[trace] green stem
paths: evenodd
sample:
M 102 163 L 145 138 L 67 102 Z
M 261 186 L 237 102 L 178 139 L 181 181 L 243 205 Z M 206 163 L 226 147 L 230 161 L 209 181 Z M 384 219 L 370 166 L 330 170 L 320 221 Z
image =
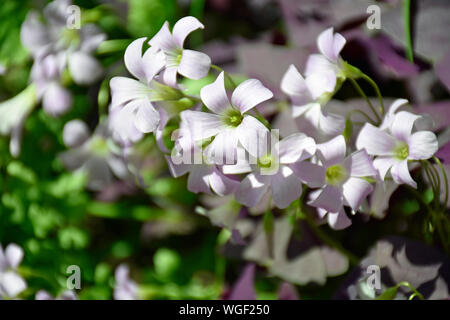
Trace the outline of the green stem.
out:
M 409 288 L 413 293 L 413 294 L 410 298 L 411 301 L 414 296 L 416 296 L 420 298 L 418 299 L 425 300 L 423 296 L 420 292 L 418 292 L 416 288 L 415 288 L 409 283 L 405 281 L 399 283 L 395 286 L 398 288 L 402 286 Z
M 438 158 L 434 156 L 433 158 L 440 168 L 443 176 L 445 191 L 444 191 L 445 193 L 443 205 L 444 211 L 445 211 L 448 202 L 449 192 L 449 187 L 448 178 L 445 170 L 441 162 Z
M 368 114 L 361 110 L 351 110 L 347 115 L 348 118 L 351 118 L 352 115 L 356 113 L 363 115 L 371 124 L 375 125 L 377 123 L 373 120 L 372 120 Z M 356 123 L 355 121 L 354 123 Z
M 377 119 L 377 123 L 379 124 L 381 123 L 381 119 L 377 112 L 375 108 L 370 101 L 367 96 L 358 84 L 354 79 L 351 78 L 349 79 L 355 88 L 358 92 L 365 100 L 376 117 Z
M 409 0 L 404 0 L 403 5 L 403 20 L 404 24 L 405 40 L 407 45 L 406 56 L 409 61 L 412 62 L 414 61 L 413 56 L 413 49 L 411 27 L 411 1 Z
M 363 78 L 365 80 L 372 86 L 376 93 L 379 101 L 381 114 L 383 117 L 385 114 L 385 109 L 382 94 L 381 96 L 381 92 L 378 86 L 374 80 L 367 75 L 363 73 L 361 73 L 361 78 Z
M 227 79 L 233 87 L 234 88 L 238 87 L 236 85 L 236 84 L 230 75 L 224 70 L 220 67 L 212 64 L 211 67 L 213 69 L 219 72 L 224 72 L 224 74 Z
M 335 248 L 348 258 L 350 264 L 354 265 L 358 265 L 359 261 L 359 258 L 347 250 L 339 243 L 330 237 L 320 228 L 316 224 L 313 218 L 309 214 L 306 210 L 302 210 L 302 198 L 299 199 L 299 204 L 298 208 L 301 212 L 305 218 L 308 224 L 313 231 L 321 241 L 331 247 Z

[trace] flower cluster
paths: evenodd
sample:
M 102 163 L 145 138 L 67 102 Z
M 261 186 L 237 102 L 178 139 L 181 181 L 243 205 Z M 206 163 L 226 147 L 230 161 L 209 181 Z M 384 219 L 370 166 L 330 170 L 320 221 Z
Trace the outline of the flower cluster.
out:
M 177 177 L 189 173 L 188 190 L 221 196 L 233 195 L 238 202 L 250 208 L 261 205 L 285 209 L 307 192 L 307 204 L 317 210 L 318 217 L 325 218 L 333 229 L 344 229 L 352 223 L 346 212 L 355 214 L 369 195 L 375 190 L 373 186 L 391 178 L 398 184 L 416 185 L 409 172 L 409 163 L 431 158 L 438 149 L 437 137 L 430 131 L 419 131 L 416 125 L 421 117 L 408 111 L 397 110 L 408 102 L 402 99 L 396 100 L 385 115 L 382 97 L 378 110 L 368 101 L 377 118 L 385 117 L 382 122 L 369 121 L 356 136 L 356 144 L 351 134 L 344 136 L 351 113 L 347 118 L 327 111 L 325 106 L 346 80 L 350 80 L 360 89 L 355 80 L 367 76 L 341 58 L 340 53 L 346 42 L 345 38 L 330 28 L 321 33 L 317 40 L 319 53 L 309 56 L 303 77 L 294 65 L 290 66 L 282 79 L 281 88 L 291 101 L 291 116 L 297 124 L 298 131 L 279 140 L 278 128 L 272 128 L 270 122 L 259 113 L 258 107 L 274 97 L 272 92 L 256 79 L 248 79 L 237 85 L 226 72 L 213 65 L 220 72 L 216 80 L 200 89 L 200 99 L 186 95 L 178 76 L 194 79 L 206 77 L 212 62 L 205 54 L 182 48 L 187 35 L 196 29 L 203 29 L 203 25 L 194 17 L 185 17 L 176 23 L 171 34 L 168 23 L 148 42 L 149 47 L 143 52 L 144 38 L 136 40 L 127 48 L 124 59 L 127 70 L 138 80 L 122 77 L 111 79 L 112 102 L 111 106 L 112 130 L 116 139 L 127 147 L 141 139 L 145 133 L 154 132 L 160 148 L 165 154 L 172 176 Z M 166 124 L 173 119 L 178 128 L 172 131 L 172 149 L 163 141 Z M 186 98 L 193 102 L 175 110 L 162 106 L 161 101 L 179 101 Z

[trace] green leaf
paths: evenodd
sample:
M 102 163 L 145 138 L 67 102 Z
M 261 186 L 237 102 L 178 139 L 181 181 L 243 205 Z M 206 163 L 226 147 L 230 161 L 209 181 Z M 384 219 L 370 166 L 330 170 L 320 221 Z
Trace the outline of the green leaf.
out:
M 399 287 L 395 286 L 387 289 L 380 295 L 375 299 L 378 300 L 393 300 L 395 297 L 397 293 L 398 288 Z

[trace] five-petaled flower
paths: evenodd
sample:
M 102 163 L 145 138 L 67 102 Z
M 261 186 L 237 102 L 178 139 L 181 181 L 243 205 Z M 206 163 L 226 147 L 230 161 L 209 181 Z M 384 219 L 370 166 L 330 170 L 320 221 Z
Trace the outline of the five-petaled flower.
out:
M 365 150 L 357 151 L 346 157 L 346 144 L 344 136 L 340 135 L 325 143 L 317 145 L 317 163 L 302 163 L 298 173 L 300 177 L 307 181 L 311 181 L 310 187 L 319 187 L 321 189 L 311 192 L 308 204 L 314 207 L 318 208 L 318 212 L 321 217 L 327 216 L 329 225 L 335 229 L 341 229 L 345 228 L 351 224 L 351 220 L 345 215 L 344 206 L 349 206 L 354 213 L 360 208 L 362 201 L 372 192 L 373 186 L 364 178 L 376 176 L 377 172 L 373 165 L 372 161 Z
M 379 172 L 380 178 L 384 180 L 389 170 L 392 177 L 397 184 L 407 184 L 414 188 L 417 188 L 417 184 L 412 178 L 409 172 L 408 165 L 408 160 L 425 160 L 431 158 L 438 149 L 438 143 L 436 135 L 430 131 L 419 131 L 413 132 L 414 127 L 417 120 L 421 119 L 421 116 L 405 111 L 396 112 L 398 108 L 408 102 L 403 99 L 399 99 L 393 103 L 382 124 L 379 128 L 372 125 L 373 124 L 366 123 L 359 133 L 356 143 L 357 149 L 365 149 L 370 155 L 377 156 L 374 162 L 374 166 Z
M 166 21 L 158 33 L 148 42 L 150 46 L 157 48 L 163 51 L 165 56 L 165 68 L 162 76 L 165 82 L 171 86 L 175 86 L 177 82 L 177 73 L 185 77 L 197 80 L 206 76 L 209 71 L 211 63 L 209 56 L 201 52 L 185 49 L 183 48 L 186 37 L 192 32 L 198 29 L 202 29 L 205 27 L 194 17 L 188 16 L 181 19 L 174 25 L 172 34 L 169 29 L 169 23 Z
M 205 149 L 206 158 L 211 162 L 219 164 L 233 164 L 236 160 L 238 142 L 248 151 L 259 147 L 269 134 L 268 129 L 258 120 L 253 116 L 249 115 L 249 111 L 257 105 L 267 100 L 271 99 L 273 95 L 271 91 L 262 85 L 261 81 L 254 79 L 249 79 L 240 84 L 234 91 L 231 98 L 231 104 L 226 92 L 224 80 L 224 73 L 222 72 L 217 78 L 215 82 L 202 88 L 200 94 L 203 102 L 212 113 L 188 110 L 182 112 L 182 116 L 187 122 L 194 141 L 202 141 L 206 139 L 214 138 Z

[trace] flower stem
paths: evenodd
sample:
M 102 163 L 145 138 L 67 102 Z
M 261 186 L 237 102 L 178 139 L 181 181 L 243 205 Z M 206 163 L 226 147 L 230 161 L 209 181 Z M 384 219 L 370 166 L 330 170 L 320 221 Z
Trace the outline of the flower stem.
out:
M 409 61 L 412 62 L 414 61 L 413 56 L 413 49 L 411 27 L 411 1 L 409 0 L 404 0 L 403 3 L 403 16 L 404 28 L 406 44 L 407 45 L 406 56 Z
M 375 108 L 370 101 L 367 96 L 355 80 L 351 78 L 349 78 L 349 79 L 355 88 L 358 92 L 365 100 L 376 117 L 377 119 L 377 123 L 379 124 L 381 123 L 381 119 L 377 112 Z
M 377 95 L 379 101 L 381 114 L 383 117 L 385 114 L 385 109 L 382 94 L 381 96 L 381 92 L 378 86 L 374 80 L 367 75 L 361 72 L 361 78 L 362 78 L 368 82 L 374 89 Z
M 354 114 L 357 113 L 363 115 L 371 124 L 375 124 L 375 121 L 371 119 L 369 115 L 366 113 L 364 111 L 355 109 L 356 110 L 351 110 L 347 115 L 348 119 L 349 118 Z
M 224 74 L 227 79 L 233 87 L 234 88 L 238 87 L 236 85 L 236 84 L 232 78 L 229 74 L 229 73 L 224 70 L 220 67 L 216 65 L 212 64 L 211 67 L 211 69 L 213 69 L 219 72 L 224 72 Z
M 444 211 L 446 210 L 447 202 L 448 204 L 449 191 L 449 187 L 448 178 L 445 170 L 441 162 L 438 158 L 434 156 L 433 158 L 440 168 L 443 176 L 445 191 L 444 191 L 445 193 L 443 205 Z
M 409 298 L 409 300 L 411 300 L 416 296 L 421 300 L 425 300 L 423 296 L 420 292 L 418 292 L 416 288 L 415 288 L 408 282 L 404 281 L 399 283 L 395 286 L 398 288 L 402 286 L 405 287 L 409 288 L 413 293 Z
M 307 211 L 302 209 L 303 205 L 301 197 L 299 201 L 298 209 L 303 215 L 308 224 L 313 231 L 320 240 L 327 245 L 338 250 L 349 259 L 350 264 L 355 265 L 359 264 L 359 258 L 347 250 L 339 243 L 327 235 L 322 229 L 318 227 L 314 220 Z

